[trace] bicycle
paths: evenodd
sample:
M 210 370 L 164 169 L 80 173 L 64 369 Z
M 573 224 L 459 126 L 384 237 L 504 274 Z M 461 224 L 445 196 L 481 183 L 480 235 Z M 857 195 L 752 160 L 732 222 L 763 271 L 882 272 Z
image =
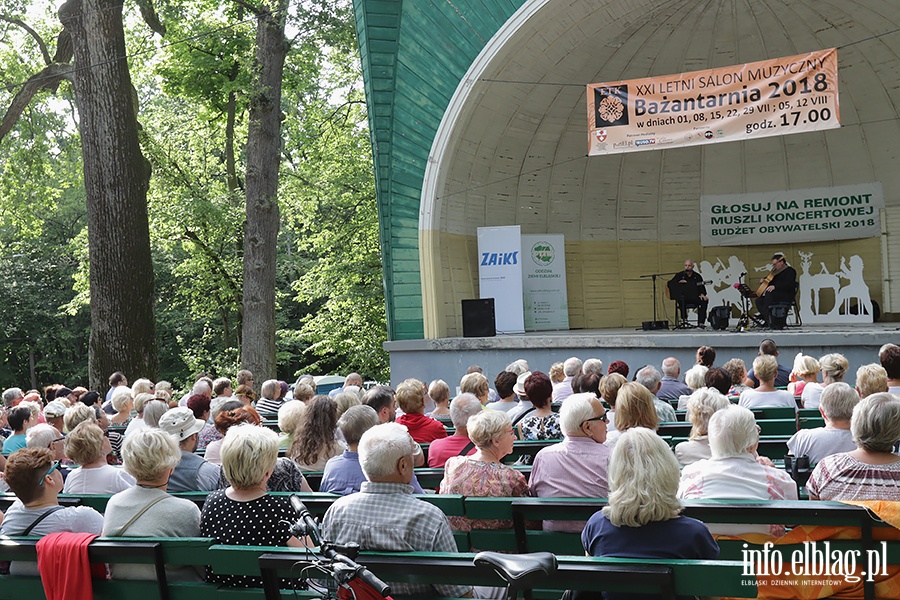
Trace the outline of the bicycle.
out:
M 317 555 L 295 563 L 301 567 L 300 579 L 304 589 L 312 589 L 323 594 L 320 598 L 327 600 L 378 600 L 390 597 L 390 586 L 382 581 L 364 566 L 354 562 L 360 551 L 358 543 L 337 544 L 323 539 L 319 526 L 299 497 L 293 494 L 290 498 L 291 504 L 298 516 L 298 520 L 290 527 L 291 534 L 299 538 L 306 536 L 319 548 Z M 491 568 L 506 582 L 506 600 L 516 600 L 521 590 L 528 598 L 528 591 L 539 581 L 554 573 L 557 568 L 557 557 L 548 551 L 525 554 L 506 554 L 486 551 L 476 554 L 473 560 L 474 566 L 486 566 Z M 324 576 L 325 581 L 310 574 L 315 571 Z M 323 588 L 315 581 L 322 581 L 327 585 Z

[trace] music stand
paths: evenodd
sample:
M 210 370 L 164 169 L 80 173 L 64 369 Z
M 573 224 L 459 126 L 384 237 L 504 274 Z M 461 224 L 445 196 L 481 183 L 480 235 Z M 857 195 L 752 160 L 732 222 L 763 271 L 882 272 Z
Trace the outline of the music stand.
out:
M 758 317 L 750 314 L 750 310 L 752 306 L 752 301 L 758 297 L 755 291 L 748 286 L 745 282 L 741 281 L 734 286 L 741 293 L 742 312 L 737 324 L 735 331 L 745 331 L 753 327 L 764 327 L 765 323 Z

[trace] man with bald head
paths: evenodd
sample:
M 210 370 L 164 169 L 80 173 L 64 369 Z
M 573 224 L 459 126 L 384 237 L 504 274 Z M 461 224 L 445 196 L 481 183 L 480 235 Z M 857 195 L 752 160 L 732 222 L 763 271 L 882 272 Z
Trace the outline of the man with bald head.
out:
M 662 361 L 661 371 L 663 376 L 661 380 L 660 388 L 656 395 L 660 400 L 676 400 L 683 395 L 690 395 L 693 390 L 685 384 L 679 381 L 680 371 L 680 362 L 674 357 L 667 357 Z
M 349 387 L 354 386 L 360 390 L 363 390 L 363 380 L 360 374 L 356 373 L 351 373 L 345 377 L 345 381 L 342 387 L 331 390 L 328 395 L 333 398 L 338 394 L 344 391 Z
M 707 293 L 702 276 L 694 270 L 694 262 L 690 259 L 686 259 L 683 264 L 684 270 L 675 274 L 669 281 L 667 285 L 672 299 L 676 301 L 676 306 L 682 322 L 687 321 L 687 307 L 693 307 L 697 308 L 698 319 L 697 326 L 701 328 L 705 326 L 708 303 Z

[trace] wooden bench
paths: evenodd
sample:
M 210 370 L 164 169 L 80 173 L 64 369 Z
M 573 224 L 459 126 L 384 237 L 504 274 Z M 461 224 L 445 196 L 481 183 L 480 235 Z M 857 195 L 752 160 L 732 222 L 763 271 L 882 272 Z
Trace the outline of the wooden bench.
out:
M 558 598 L 565 589 L 597 590 L 653 594 L 657 598 L 673 599 L 680 595 L 726 596 L 756 598 L 757 592 L 754 579 L 742 575 L 743 565 L 736 561 L 647 560 L 583 557 L 558 557 L 558 568 L 555 574 L 536 585 L 535 596 L 545 598 Z M 503 581 L 490 567 L 473 565 L 473 554 L 464 553 L 456 554 L 419 552 L 405 553 L 362 552 L 356 560 L 386 582 L 406 582 L 424 584 L 443 584 L 505 586 Z M 278 584 L 278 577 L 296 573 L 295 564 L 298 559 L 284 553 L 267 553 L 258 558 L 263 577 L 267 600 L 280 600 L 282 596 Z

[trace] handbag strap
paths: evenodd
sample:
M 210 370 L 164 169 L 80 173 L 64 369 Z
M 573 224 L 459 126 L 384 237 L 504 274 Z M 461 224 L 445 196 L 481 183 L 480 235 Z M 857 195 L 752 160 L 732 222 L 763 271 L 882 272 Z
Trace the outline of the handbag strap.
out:
M 470 441 L 458 454 L 458 456 L 463 456 L 467 455 L 470 450 L 475 447 L 475 443 Z
M 164 494 L 150 502 L 139 511 L 124 525 L 117 531 L 109 535 L 108 537 L 121 537 L 128 528 L 139 518 L 153 506 L 168 497 L 168 494 Z
M 532 412 L 536 411 L 536 407 L 532 406 L 532 407 L 523 412 L 516 416 L 516 418 L 512 421 L 511 425 L 514 427 L 526 416 Z
M 28 536 L 37 525 L 47 517 L 59 510 L 64 508 L 58 505 L 53 507 L 38 517 L 31 524 L 28 528 L 23 531 L 20 535 L 24 536 Z

